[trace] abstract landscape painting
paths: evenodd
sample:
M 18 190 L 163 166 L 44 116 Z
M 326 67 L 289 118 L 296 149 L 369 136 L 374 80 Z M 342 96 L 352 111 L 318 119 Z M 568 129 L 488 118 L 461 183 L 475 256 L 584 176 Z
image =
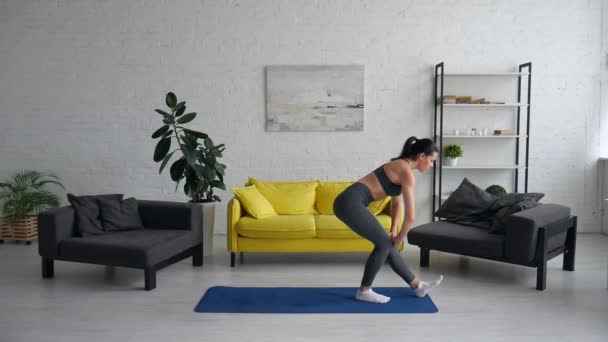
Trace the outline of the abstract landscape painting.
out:
M 329 65 L 327 66 L 266 66 L 266 131 L 362 131 L 364 127 L 364 65 Z

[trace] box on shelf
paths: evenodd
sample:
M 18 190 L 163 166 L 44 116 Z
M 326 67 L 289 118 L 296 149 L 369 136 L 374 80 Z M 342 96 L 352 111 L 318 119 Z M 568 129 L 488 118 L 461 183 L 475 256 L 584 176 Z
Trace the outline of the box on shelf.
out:
M 498 130 L 494 130 L 494 135 L 513 135 L 515 134 L 514 130 L 510 129 L 496 129 Z

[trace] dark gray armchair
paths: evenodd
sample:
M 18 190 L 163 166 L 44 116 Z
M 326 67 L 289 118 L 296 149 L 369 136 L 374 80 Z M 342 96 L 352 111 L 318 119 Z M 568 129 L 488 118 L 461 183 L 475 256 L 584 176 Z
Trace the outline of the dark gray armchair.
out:
M 145 289 L 149 291 L 156 287 L 156 271 L 169 265 L 191 256 L 193 266 L 203 266 L 202 235 L 202 210 L 196 204 L 172 202 L 137 200 L 139 213 L 145 229 L 123 231 L 83 237 L 78 236 L 75 225 L 75 212 L 71 205 L 44 211 L 38 215 L 39 225 L 39 253 L 42 258 L 42 278 L 52 278 L 54 274 L 54 260 L 68 261 L 143 269 L 145 276 Z
M 453 223 L 443 220 L 433 222 L 415 227 L 408 233 L 408 243 L 420 246 L 420 267 L 429 267 L 430 250 L 446 252 L 537 268 L 537 290 L 544 290 L 546 286 L 546 279 L 547 261 L 563 253 L 563 270 L 574 271 L 577 225 L 577 217 L 570 215 L 570 208 L 556 204 L 542 204 L 536 207 L 512 214 L 506 222 L 505 234 L 492 234 L 485 230 L 480 228 Z

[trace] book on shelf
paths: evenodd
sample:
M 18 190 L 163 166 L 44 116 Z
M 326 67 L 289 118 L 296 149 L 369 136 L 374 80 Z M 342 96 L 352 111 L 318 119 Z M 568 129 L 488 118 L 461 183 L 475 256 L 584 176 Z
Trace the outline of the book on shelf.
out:
M 472 99 L 472 97 L 470 96 L 457 96 L 456 99 L 456 103 L 459 104 L 470 104 Z
M 445 95 L 447 96 L 443 96 L 443 103 L 446 104 L 455 104 L 456 102 L 456 96 L 450 95 Z
M 471 101 L 470 103 L 473 104 L 482 104 L 486 102 L 485 99 L 486 98 L 479 98 L 481 99 L 476 99 Z

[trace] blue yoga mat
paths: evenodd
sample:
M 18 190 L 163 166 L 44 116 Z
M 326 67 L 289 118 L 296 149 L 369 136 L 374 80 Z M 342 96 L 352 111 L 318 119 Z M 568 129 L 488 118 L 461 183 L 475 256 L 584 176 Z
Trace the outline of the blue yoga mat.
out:
M 422 298 L 416 297 L 410 288 L 403 287 L 379 288 L 374 288 L 375 292 L 391 297 L 390 302 L 383 304 L 368 303 L 355 300 L 354 296 L 357 289 L 352 287 L 344 288 L 337 287 L 321 288 L 278 287 L 233 287 L 217 286 L 208 289 L 195 308 L 195 312 L 220 313 L 434 313 L 439 311 L 428 294 Z

